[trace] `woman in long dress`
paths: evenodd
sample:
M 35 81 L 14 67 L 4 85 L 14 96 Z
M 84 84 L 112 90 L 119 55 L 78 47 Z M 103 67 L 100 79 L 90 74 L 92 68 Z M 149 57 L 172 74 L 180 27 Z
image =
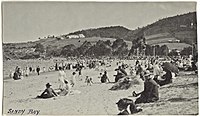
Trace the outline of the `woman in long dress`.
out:
M 61 66 L 60 68 L 59 66 L 59 79 L 58 77 L 59 85 L 59 89 L 63 89 L 65 84 L 64 79 L 66 78 L 66 74 Z

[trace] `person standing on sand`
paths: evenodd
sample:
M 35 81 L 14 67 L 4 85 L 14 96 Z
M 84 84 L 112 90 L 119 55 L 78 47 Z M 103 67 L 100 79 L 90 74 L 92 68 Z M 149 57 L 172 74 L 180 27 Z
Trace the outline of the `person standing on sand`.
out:
M 60 68 L 59 66 L 59 73 L 58 77 L 60 78 L 58 78 L 59 84 L 59 89 L 63 89 L 65 84 L 64 81 L 65 77 L 66 79 L 66 74 L 61 66 Z
M 28 77 L 29 75 L 29 71 L 27 66 L 25 69 L 25 76 Z
M 30 65 L 29 70 L 30 74 L 32 71 L 32 67 Z
M 58 71 L 58 64 L 56 62 L 55 67 L 55 71 Z
M 71 86 L 74 87 L 76 83 L 76 74 L 77 73 L 73 72 L 70 80 L 71 82 Z
M 44 66 L 43 68 L 43 72 L 46 72 L 46 68 Z
M 86 76 L 85 83 L 88 83 L 86 84 L 91 86 L 93 84 L 92 77 Z
M 40 73 L 40 68 L 39 65 L 36 69 L 38 76 Z

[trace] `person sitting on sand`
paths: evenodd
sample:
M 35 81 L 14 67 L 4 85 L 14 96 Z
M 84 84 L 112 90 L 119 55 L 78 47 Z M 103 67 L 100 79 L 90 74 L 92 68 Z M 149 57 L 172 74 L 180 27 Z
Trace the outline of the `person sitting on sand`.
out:
M 36 97 L 38 98 L 42 98 L 46 99 L 47 98 L 51 98 L 55 96 L 57 96 L 57 95 L 52 88 L 49 87 L 51 86 L 48 82 L 46 85 L 46 88 L 43 93 L 39 96 Z
M 141 91 L 143 92 L 137 94 L 137 92 L 136 94 L 134 90 L 133 93 L 132 93 L 134 97 L 136 97 L 140 95 L 140 97 L 136 99 L 135 103 L 137 104 L 141 103 L 145 103 L 154 102 L 158 100 L 159 99 L 159 95 L 158 90 L 159 84 L 156 83 L 152 78 L 153 78 L 153 74 L 151 73 L 149 73 L 151 72 L 147 70 L 146 72 L 145 70 L 144 81 L 145 81 L 144 84 L 144 91 Z
M 104 71 L 104 73 L 102 77 L 101 78 L 101 83 L 103 83 L 110 82 L 110 81 L 107 75 L 107 71 Z
M 65 85 L 64 86 L 61 90 L 60 88 L 60 92 L 57 93 L 61 96 L 65 96 L 68 95 L 71 91 L 70 90 L 70 86 L 68 81 L 66 80 L 64 80 Z
M 16 67 L 13 77 L 14 80 L 18 80 L 21 79 L 21 74 L 22 76 L 20 69 L 21 68 Z
M 118 107 L 118 110 L 121 112 L 117 115 L 127 115 L 137 113 L 143 110 L 139 107 L 137 107 L 133 101 L 133 100 L 125 98 L 124 98 L 122 99 L 121 99 L 116 103 Z M 127 108 L 129 105 L 130 113 L 128 112 Z
M 118 69 L 115 69 L 116 72 L 117 70 L 117 75 L 115 75 L 116 77 L 115 78 L 115 82 L 117 82 L 117 81 L 125 76 L 127 76 L 127 74 L 125 70 L 120 66 L 119 65 Z
M 161 86 L 171 83 L 172 83 L 172 72 L 166 68 L 163 68 L 163 72 L 165 72 L 160 76 L 154 77 L 154 80 Z M 159 79 L 159 77 L 160 77 L 160 78 Z

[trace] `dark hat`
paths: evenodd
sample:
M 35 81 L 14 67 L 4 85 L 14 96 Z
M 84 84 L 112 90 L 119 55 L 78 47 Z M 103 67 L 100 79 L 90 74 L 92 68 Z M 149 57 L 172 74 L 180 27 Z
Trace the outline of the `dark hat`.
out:
M 125 108 L 123 109 L 127 108 L 128 104 L 126 103 L 124 99 L 120 99 L 116 104 L 119 106 L 117 107 Z
M 46 86 L 51 87 L 49 86 L 53 86 L 51 84 L 47 83 Z
M 64 80 L 65 84 L 68 84 L 68 81 L 66 79 Z
M 73 73 L 73 75 L 77 73 L 73 72 L 72 75 Z

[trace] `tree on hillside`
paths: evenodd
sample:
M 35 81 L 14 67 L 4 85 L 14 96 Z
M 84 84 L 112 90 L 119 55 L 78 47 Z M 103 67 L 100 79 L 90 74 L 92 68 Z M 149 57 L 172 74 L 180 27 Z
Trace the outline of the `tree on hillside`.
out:
M 35 52 L 44 53 L 45 50 L 43 45 L 40 43 L 39 43 L 35 45 L 35 49 L 36 47 Z
M 88 56 L 97 56 L 95 57 L 102 56 L 108 56 L 112 54 L 112 49 L 110 45 L 111 44 L 110 41 L 105 41 L 99 40 L 98 42 L 87 50 L 85 54 Z
M 188 55 L 186 56 L 191 55 L 192 55 L 192 47 L 186 47 L 179 53 L 182 55 Z
M 67 45 L 63 47 L 62 46 L 61 55 L 64 56 L 68 56 L 66 57 L 71 56 L 77 56 L 79 54 L 77 50 L 75 45 L 73 44 L 69 44 L 71 45 Z
M 36 59 L 40 57 L 40 54 L 35 52 L 30 52 L 32 53 L 27 53 L 23 56 L 19 58 L 21 59 Z
M 105 43 L 106 45 L 111 46 L 111 41 L 109 40 L 108 39 Z
M 129 55 L 144 55 L 145 53 L 146 45 L 145 41 L 147 40 L 142 36 L 138 37 L 137 39 L 133 39 L 132 41 L 132 45 L 131 49 L 129 53 Z
M 160 56 L 161 55 L 167 56 L 169 53 L 169 49 L 167 45 L 162 45 L 160 48 L 161 52 Z
M 124 40 L 122 39 L 118 39 L 114 41 L 112 46 L 113 50 L 113 53 L 111 53 L 115 56 L 118 56 L 123 57 L 127 55 L 129 53 L 128 46 Z
M 122 39 L 118 39 L 114 41 L 112 47 L 114 49 L 118 48 L 118 47 L 124 43 L 124 40 Z
M 159 45 L 155 45 L 155 55 L 161 55 L 161 50 Z
M 56 46 L 47 46 L 46 49 L 46 57 L 53 57 L 51 56 L 56 57 L 60 56 L 61 52 L 61 48 L 59 48 Z
M 80 54 L 81 55 L 86 55 L 87 50 L 91 47 L 92 47 L 92 46 L 91 42 L 85 41 L 81 46 L 77 48 L 77 50 Z
M 146 47 L 145 51 L 145 55 L 150 56 L 154 55 L 153 54 L 153 50 L 152 46 L 147 44 Z

